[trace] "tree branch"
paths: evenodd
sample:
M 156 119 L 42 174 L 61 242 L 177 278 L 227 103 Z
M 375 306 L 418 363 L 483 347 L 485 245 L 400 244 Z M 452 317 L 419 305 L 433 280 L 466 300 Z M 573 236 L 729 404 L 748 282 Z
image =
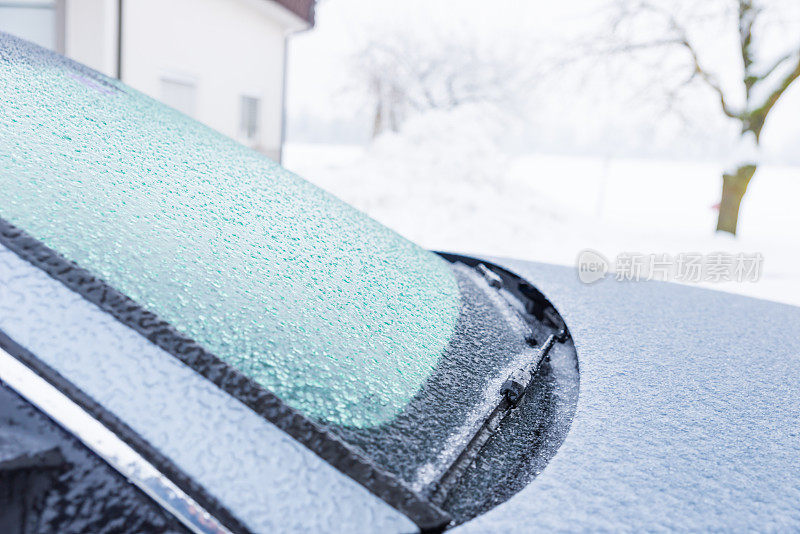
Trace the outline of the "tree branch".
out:
M 660 7 L 644 1 L 639 4 L 639 9 L 645 9 L 658 14 L 666 18 L 669 27 L 675 35 L 673 38 L 656 40 L 652 43 L 671 44 L 676 44 L 684 48 L 689 54 L 691 58 L 693 66 L 693 73 L 687 82 L 699 76 L 701 80 L 717 94 L 722 111 L 727 117 L 740 120 L 742 119 L 742 114 L 735 111 L 730 107 L 726 96 L 716 78 L 711 74 L 702 66 L 696 49 L 689 39 L 685 28 L 678 22 L 673 14 Z M 740 0 L 740 2 L 745 2 L 750 0 Z
M 740 119 L 742 114 L 736 112 L 729 106 L 724 92 L 714 76 L 709 73 L 701 66 L 697 52 L 691 43 L 685 37 L 678 40 L 678 44 L 684 47 L 690 54 L 694 68 L 694 73 L 699 76 L 709 87 L 717 93 L 722 110 L 725 115 L 731 118 Z
M 756 82 L 760 82 L 766 79 L 776 70 L 787 61 L 791 59 L 796 56 L 800 57 L 800 48 L 799 48 L 784 55 L 779 58 L 769 67 L 759 75 L 756 78 Z
M 766 99 L 762 105 L 748 113 L 744 121 L 743 132 L 752 131 L 758 140 L 767 117 L 769 113 L 785 92 L 800 76 L 800 55 L 798 58 L 793 69 L 783 78 L 777 87 Z
M 751 46 L 752 42 L 752 32 L 756 19 L 760 12 L 760 10 L 754 6 L 752 0 L 739 0 L 738 19 L 738 25 L 740 40 L 740 50 L 746 78 L 750 72 L 753 61 Z

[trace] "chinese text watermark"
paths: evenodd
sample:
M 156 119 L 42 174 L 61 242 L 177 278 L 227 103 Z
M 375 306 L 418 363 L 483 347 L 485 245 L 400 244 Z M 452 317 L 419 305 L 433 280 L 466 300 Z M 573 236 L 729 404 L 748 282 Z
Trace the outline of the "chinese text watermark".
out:
M 596 251 L 587 249 L 579 254 L 577 264 L 579 279 L 585 283 L 592 283 L 604 278 L 610 271 L 612 277 L 619 281 L 662 280 L 688 283 L 715 282 L 757 282 L 760 278 L 763 265 L 763 255 L 759 253 L 737 253 L 717 252 L 705 254 L 691 252 L 675 254 L 651 254 L 624 252 L 617 255 L 612 262 Z

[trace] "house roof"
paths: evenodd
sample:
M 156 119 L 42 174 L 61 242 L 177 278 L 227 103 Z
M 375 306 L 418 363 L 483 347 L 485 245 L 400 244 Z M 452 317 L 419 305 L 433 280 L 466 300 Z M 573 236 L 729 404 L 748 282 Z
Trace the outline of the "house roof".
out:
M 315 20 L 315 0 L 271 0 L 282 6 L 308 23 L 313 27 Z

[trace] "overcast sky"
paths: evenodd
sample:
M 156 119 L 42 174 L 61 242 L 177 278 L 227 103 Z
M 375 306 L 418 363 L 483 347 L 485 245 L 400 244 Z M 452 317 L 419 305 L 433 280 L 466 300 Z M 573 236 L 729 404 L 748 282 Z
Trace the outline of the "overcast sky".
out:
M 412 32 L 416 35 L 435 34 L 439 38 L 466 33 L 484 42 L 501 45 L 518 44 L 521 49 L 531 49 L 531 61 L 559 54 L 575 38 L 598 30 L 597 0 L 567 0 L 560 2 L 533 0 L 324 0 L 318 4 L 316 28 L 291 38 L 289 53 L 288 97 L 289 141 L 313 139 L 328 142 L 363 140 L 368 139 L 370 106 L 354 89 L 352 58 L 367 39 L 385 32 Z M 535 119 L 529 120 L 531 151 L 596 152 L 614 154 L 618 145 L 622 154 L 652 155 L 652 147 L 661 155 L 673 153 L 677 157 L 701 157 L 707 151 L 716 159 L 735 139 L 735 126 L 722 119 L 711 101 L 702 101 L 688 112 L 694 115 L 695 123 L 687 125 L 680 121 L 666 119 L 659 106 L 631 102 L 632 95 L 625 93 L 625 86 L 636 85 L 614 77 L 610 71 L 605 80 L 601 71 L 586 79 L 576 76 L 541 84 L 530 95 L 538 105 Z M 800 85 L 796 85 L 781 101 L 768 122 L 763 141 L 767 154 L 800 164 Z M 736 80 L 736 65 L 720 69 L 721 78 Z

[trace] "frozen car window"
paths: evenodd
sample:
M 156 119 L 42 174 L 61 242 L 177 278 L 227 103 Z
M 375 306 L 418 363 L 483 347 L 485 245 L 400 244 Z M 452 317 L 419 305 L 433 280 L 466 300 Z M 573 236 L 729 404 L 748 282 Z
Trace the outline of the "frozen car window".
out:
M 0 61 L 0 204 L 1 216 L 82 267 L 88 269 L 272 391 L 301 412 L 327 422 L 358 427 L 378 425 L 396 414 L 429 376 L 452 333 L 459 311 L 458 285 L 446 263 L 256 153 L 129 88 L 56 56 L 5 46 Z M 25 57 L 11 61 L 11 54 Z
M 461 522 L 509 497 L 540 471 L 564 439 L 577 401 L 577 359 L 565 326 L 545 298 L 523 280 L 462 257 L 443 258 L 413 244 L 255 152 L 119 83 L 43 49 L 0 35 L 0 217 L 133 300 L 315 422 L 406 488 Z M 487 427 L 487 418 L 508 400 L 503 389 L 511 376 L 541 359 L 557 333 L 560 340 L 544 364 L 524 381 L 535 388 L 520 405 L 503 412 L 494 441 L 469 448 Z

